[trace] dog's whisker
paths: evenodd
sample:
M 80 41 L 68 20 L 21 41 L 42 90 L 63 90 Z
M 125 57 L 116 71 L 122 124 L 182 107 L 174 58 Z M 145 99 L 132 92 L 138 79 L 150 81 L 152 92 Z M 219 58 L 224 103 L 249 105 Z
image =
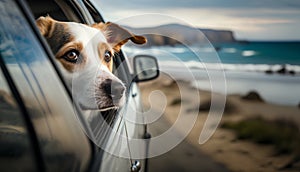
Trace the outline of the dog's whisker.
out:
M 112 124 L 116 116 L 112 111 L 112 113 L 108 112 L 107 113 L 109 114 L 105 114 L 104 121 L 101 121 L 103 122 L 99 125 L 97 125 L 98 130 L 95 130 L 99 132 L 96 133 L 96 137 L 99 137 L 104 139 L 101 139 L 103 142 L 106 137 L 105 136 L 111 131 L 110 127 Z M 107 125 L 107 127 L 105 128 L 103 128 L 106 123 Z M 109 122 L 108 123 L 109 118 L 111 118 Z M 101 115 L 103 116 L 102 113 Z

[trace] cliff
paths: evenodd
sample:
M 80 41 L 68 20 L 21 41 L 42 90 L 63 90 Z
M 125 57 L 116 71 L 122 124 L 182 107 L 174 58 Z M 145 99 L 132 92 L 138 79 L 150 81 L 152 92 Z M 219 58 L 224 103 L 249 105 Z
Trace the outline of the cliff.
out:
M 177 24 L 169 24 L 167 25 L 163 25 L 155 27 L 141 28 L 137 28 L 125 27 L 129 30 L 137 34 L 141 34 L 147 37 L 148 41 L 147 46 L 157 46 L 168 45 L 173 46 L 177 44 L 181 44 L 183 43 L 189 45 L 199 43 L 207 43 L 207 39 L 212 43 L 236 42 L 234 37 L 233 32 L 228 30 L 220 30 L 206 29 L 194 28 L 189 26 Z

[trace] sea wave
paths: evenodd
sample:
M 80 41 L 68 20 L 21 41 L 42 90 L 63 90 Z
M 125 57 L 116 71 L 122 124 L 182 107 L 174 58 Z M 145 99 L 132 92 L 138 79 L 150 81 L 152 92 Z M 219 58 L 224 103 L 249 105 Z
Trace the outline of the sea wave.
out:
M 171 68 L 169 67 L 179 68 L 183 66 L 187 67 L 191 69 L 213 70 L 236 71 L 254 72 L 275 73 L 283 73 L 296 74 L 300 74 L 300 66 L 298 65 L 284 64 L 286 65 L 278 64 L 273 65 L 267 64 L 234 64 L 214 63 L 204 63 L 192 61 L 185 62 L 175 61 L 159 61 L 159 65 L 163 68 Z
M 242 51 L 242 56 L 243 56 L 247 57 L 252 56 L 257 54 L 257 52 L 252 50 L 244 50 L 246 51 Z

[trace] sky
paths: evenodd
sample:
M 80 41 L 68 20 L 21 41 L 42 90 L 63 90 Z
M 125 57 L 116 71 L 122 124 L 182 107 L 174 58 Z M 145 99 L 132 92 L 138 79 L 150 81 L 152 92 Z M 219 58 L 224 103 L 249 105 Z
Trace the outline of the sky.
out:
M 134 27 L 146 27 L 172 23 L 188 24 L 192 26 L 201 28 L 220 29 L 232 30 L 236 38 L 240 40 L 263 40 L 278 41 L 300 40 L 300 0 L 93 0 L 97 6 L 99 6 L 105 19 L 117 23 Z

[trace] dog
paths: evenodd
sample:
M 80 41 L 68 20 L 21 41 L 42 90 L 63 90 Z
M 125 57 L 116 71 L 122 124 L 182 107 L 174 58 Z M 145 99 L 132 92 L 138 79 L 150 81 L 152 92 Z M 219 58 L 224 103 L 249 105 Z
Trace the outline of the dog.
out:
M 90 26 L 84 24 L 73 22 L 64 22 L 58 21 L 48 16 L 37 18 L 36 23 L 40 33 L 44 36 L 55 56 L 56 62 L 59 66 L 65 79 L 66 79 L 67 85 L 71 87 L 73 98 L 83 110 L 95 110 L 106 111 L 112 109 L 117 109 L 124 105 L 125 101 L 125 94 L 126 88 L 123 82 L 112 73 L 113 67 L 113 57 L 115 53 L 119 52 L 122 46 L 123 45 L 130 40 L 134 43 L 138 44 L 142 44 L 146 43 L 146 37 L 135 35 L 127 30 L 116 24 L 110 22 L 104 23 L 97 23 Z

